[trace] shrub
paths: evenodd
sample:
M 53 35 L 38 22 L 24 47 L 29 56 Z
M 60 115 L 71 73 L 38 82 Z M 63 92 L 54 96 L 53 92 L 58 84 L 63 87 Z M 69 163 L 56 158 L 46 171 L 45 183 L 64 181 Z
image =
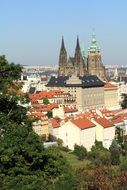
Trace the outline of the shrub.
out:
M 86 158 L 87 154 L 87 151 L 85 147 L 84 146 L 80 146 L 75 144 L 74 149 L 74 153 L 78 156 L 79 160 L 84 160 L 82 159 Z
M 61 147 L 63 143 L 63 140 L 59 138 L 58 137 L 57 142 L 58 146 Z
M 112 143 L 110 147 L 111 159 L 111 163 L 114 165 L 119 165 L 120 163 L 120 153 L 119 148 L 115 139 L 112 141 Z
M 121 160 L 120 169 L 123 171 L 127 171 L 127 157 L 125 156 L 124 157 L 123 156 Z

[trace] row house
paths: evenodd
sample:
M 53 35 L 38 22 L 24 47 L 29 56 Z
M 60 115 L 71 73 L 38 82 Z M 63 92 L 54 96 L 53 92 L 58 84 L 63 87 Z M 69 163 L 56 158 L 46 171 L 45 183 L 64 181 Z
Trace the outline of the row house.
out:
M 29 117 L 33 118 L 34 120 L 33 124 L 32 124 L 34 132 L 39 135 L 39 136 L 45 138 L 43 139 L 47 140 L 49 136 L 49 126 L 48 117 L 44 114 L 40 112 L 32 112 L 34 113 L 29 113 Z
M 44 91 L 38 92 L 34 94 L 29 94 L 29 97 L 33 104 L 40 103 L 38 104 L 43 104 L 43 100 L 46 99 L 48 99 L 50 104 L 55 103 L 62 105 L 65 105 L 70 103 L 72 98 L 71 98 L 72 96 L 68 93 L 63 92 L 65 91 L 59 90 L 50 90 L 48 91 Z
M 80 146 L 82 145 L 89 151 L 94 144 L 95 142 L 95 140 L 101 141 L 102 142 L 104 147 L 108 149 L 110 146 L 112 142 L 112 141 L 115 137 L 115 127 L 113 123 L 109 120 L 105 118 L 101 118 L 100 116 L 94 118 L 92 114 L 87 117 L 80 116 L 71 118 L 72 117 L 67 118 L 64 120 L 58 120 L 57 118 L 53 118 L 52 129 L 52 133 L 54 136 L 63 140 L 63 146 L 67 146 L 68 148 L 72 150 L 74 149 L 74 145 L 76 144 Z

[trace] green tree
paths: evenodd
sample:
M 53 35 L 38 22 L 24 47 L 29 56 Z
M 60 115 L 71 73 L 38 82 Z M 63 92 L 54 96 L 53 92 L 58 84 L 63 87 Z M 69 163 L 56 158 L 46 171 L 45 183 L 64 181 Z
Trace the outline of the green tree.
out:
M 48 118 L 52 118 L 52 114 L 53 116 L 52 111 L 48 111 L 47 114 L 46 114 Z
M 85 147 L 84 146 L 80 146 L 76 144 L 74 146 L 74 153 L 78 156 L 79 160 L 81 160 L 85 159 L 87 155 L 87 151 Z
M 123 100 L 121 104 L 122 109 L 126 109 L 127 107 L 127 94 L 122 94 Z
M 105 148 L 103 146 L 101 141 L 97 141 L 96 139 L 95 144 L 96 145 L 92 146 L 91 150 L 88 154 L 88 158 L 92 160 L 93 161 L 98 164 L 109 165 L 111 162 L 110 156 L 110 152 Z
M 48 99 L 46 98 L 43 99 L 43 104 L 48 105 L 50 103 Z
M 123 128 L 122 130 L 119 126 L 117 129 L 116 127 L 116 138 L 117 142 L 121 147 L 124 141 L 123 130 Z
M 16 81 L 20 78 L 22 66 L 11 63 L 9 64 L 5 57 L 6 56 L 0 56 L 0 118 L 0 188 L 4 190 L 12 189 L 15 190 L 20 190 L 25 189 L 29 190 L 56 189 L 56 185 L 62 176 L 63 182 L 65 177 L 67 180 L 67 173 L 70 171 L 69 166 L 64 158 L 57 149 L 51 148 L 46 150 L 43 146 L 43 143 L 39 137 L 33 132 L 32 127 L 32 121 L 27 118 L 27 109 L 19 104 L 19 102 L 26 103 L 28 100 L 26 96 L 22 96 L 17 93 L 17 91 L 20 87 Z
M 119 148 L 115 139 L 112 141 L 112 143 L 110 147 L 111 159 L 111 163 L 114 165 L 119 165 L 120 163 L 120 153 Z
M 121 159 L 120 169 L 123 171 L 126 171 L 127 173 L 127 160 L 126 156 L 123 156 Z

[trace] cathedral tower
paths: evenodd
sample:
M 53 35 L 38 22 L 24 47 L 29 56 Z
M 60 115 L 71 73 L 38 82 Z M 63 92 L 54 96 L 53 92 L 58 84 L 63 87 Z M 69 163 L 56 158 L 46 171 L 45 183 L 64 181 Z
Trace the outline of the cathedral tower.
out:
M 63 37 L 62 36 L 61 49 L 60 47 L 59 61 L 58 75 L 61 76 L 63 76 L 65 72 L 65 67 L 67 64 L 67 53 L 65 48 L 64 41 Z
M 100 50 L 98 46 L 97 45 L 95 34 L 93 32 L 91 44 L 89 49 L 88 50 L 88 63 L 87 61 L 88 73 L 91 75 L 96 75 L 102 79 L 105 79 L 105 68 L 102 63 Z
M 84 63 L 85 59 L 84 61 L 81 51 L 79 42 L 79 38 L 77 36 L 77 41 L 75 51 L 74 60 L 75 60 L 74 64 L 75 70 L 75 74 L 78 76 L 83 76 L 85 73 L 85 61 Z

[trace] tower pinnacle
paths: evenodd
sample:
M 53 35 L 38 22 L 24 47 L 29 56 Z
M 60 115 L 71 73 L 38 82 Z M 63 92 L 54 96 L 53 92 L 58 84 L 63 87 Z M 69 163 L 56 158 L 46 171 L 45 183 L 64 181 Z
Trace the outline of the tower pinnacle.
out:
M 64 51 L 65 50 L 64 39 L 62 35 L 62 40 L 61 47 L 61 51 Z
M 96 37 L 95 33 L 93 31 L 92 38 L 90 48 L 89 47 L 88 52 L 99 52 L 100 50 L 100 49 L 97 44 Z
M 76 46 L 76 50 L 80 50 L 79 39 L 77 35 L 77 41 Z

